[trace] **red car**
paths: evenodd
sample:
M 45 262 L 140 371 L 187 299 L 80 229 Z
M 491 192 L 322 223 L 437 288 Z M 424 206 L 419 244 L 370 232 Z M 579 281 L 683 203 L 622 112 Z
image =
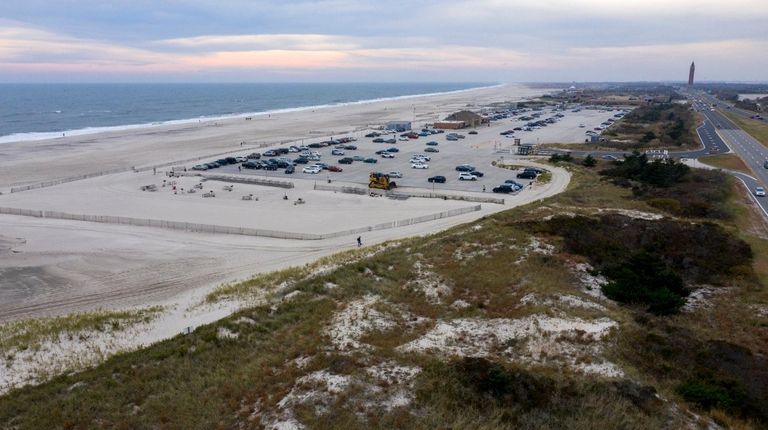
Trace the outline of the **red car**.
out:
M 327 170 L 331 172 L 342 172 L 343 170 L 342 168 L 337 166 L 332 165 L 330 166 L 329 166 Z

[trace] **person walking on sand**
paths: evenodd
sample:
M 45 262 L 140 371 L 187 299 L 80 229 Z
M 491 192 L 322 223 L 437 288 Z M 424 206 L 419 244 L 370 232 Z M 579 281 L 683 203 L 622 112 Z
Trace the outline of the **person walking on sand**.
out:
M 362 246 L 361 236 L 358 236 L 357 241 L 357 243 L 358 247 Z
M 486 192 L 486 187 L 487 186 L 483 185 L 482 190 L 484 192 Z

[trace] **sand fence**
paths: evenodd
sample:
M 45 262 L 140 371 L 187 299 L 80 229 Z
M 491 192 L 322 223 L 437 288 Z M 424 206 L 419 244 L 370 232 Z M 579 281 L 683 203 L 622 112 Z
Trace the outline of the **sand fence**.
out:
M 439 193 L 414 191 L 410 190 L 406 191 L 405 190 L 389 191 L 376 189 L 372 189 L 350 186 L 337 186 L 321 184 L 315 184 L 313 189 L 321 191 L 330 191 L 362 195 L 372 194 L 371 193 L 393 198 L 411 197 L 426 198 L 433 198 L 447 200 L 451 200 L 466 201 L 480 203 L 505 204 L 505 200 L 491 197 L 482 197 L 467 195 L 460 195 Z
M 318 234 L 281 231 L 185 222 L 164 220 L 114 216 L 75 214 L 56 211 L 45 211 L 0 207 L 0 214 L 4 214 L 79 221 L 158 228 L 195 232 L 221 234 L 228 234 L 300 240 L 320 240 L 374 231 L 401 227 L 465 214 L 482 210 L 480 205 L 475 205 L 412 218 L 404 219 L 335 232 Z

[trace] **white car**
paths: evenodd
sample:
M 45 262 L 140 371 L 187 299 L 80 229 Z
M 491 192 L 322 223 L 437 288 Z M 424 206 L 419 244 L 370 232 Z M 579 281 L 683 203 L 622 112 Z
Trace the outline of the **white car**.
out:
M 318 174 L 322 171 L 321 167 L 317 166 L 306 166 L 308 167 L 304 167 L 302 170 L 303 173 L 312 174 Z
M 399 137 L 398 140 L 401 141 L 409 141 L 409 138 L 407 137 Z
M 397 171 L 393 171 L 388 173 L 388 175 L 392 178 L 402 178 L 403 176 L 403 174 L 401 172 Z
M 290 146 L 289 148 L 289 152 L 292 153 L 296 153 L 300 151 L 300 149 L 298 147 L 294 146 Z
M 461 172 L 459 175 L 458 179 L 461 181 L 465 181 L 467 180 L 472 181 L 476 181 L 477 177 L 469 172 Z
M 425 163 L 429 161 L 431 161 L 427 158 L 416 156 L 415 156 L 410 159 L 411 164 L 412 163 Z
M 311 161 L 317 161 L 321 160 L 321 157 L 318 155 L 312 154 L 307 157 L 306 158 Z
M 242 156 L 238 156 L 240 157 L 235 157 L 236 161 L 240 163 L 248 161 L 247 160 L 247 158 Z
M 411 166 L 414 169 L 427 169 L 429 168 L 428 164 L 422 163 L 412 163 Z
M 392 159 L 396 157 L 395 156 L 393 153 L 387 152 L 385 152 L 381 154 L 381 157 L 384 158 Z
M 764 188 L 762 187 L 756 187 L 754 192 L 755 196 L 760 197 L 764 197 L 766 196 L 766 192 Z
M 412 157 L 417 158 L 418 158 L 422 159 L 426 161 L 431 161 L 431 157 L 429 155 L 423 154 L 417 154 Z
M 345 155 L 345 151 L 340 149 L 333 149 L 331 153 L 333 155 L 337 156 L 341 156 Z

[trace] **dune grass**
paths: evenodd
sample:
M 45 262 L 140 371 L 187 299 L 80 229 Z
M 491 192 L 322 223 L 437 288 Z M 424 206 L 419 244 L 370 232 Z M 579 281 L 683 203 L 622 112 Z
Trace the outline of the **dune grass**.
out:
M 530 251 L 532 232 L 524 224 L 562 213 L 593 215 L 599 209 L 613 208 L 657 212 L 653 207 L 633 197 L 631 190 L 613 185 L 588 168 L 568 166 L 574 176 L 565 194 L 489 216 L 433 235 L 343 253 L 304 267 L 260 276 L 251 281 L 223 287 L 208 298 L 213 301 L 236 297 L 262 297 L 262 302 L 222 320 L 138 351 L 117 355 L 96 368 L 59 377 L 38 386 L 20 388 L 0 398 L 0 428 L 260 428 L 262 421 L 294 389 L 297 378 L 318 370 L 363 379 L 370 365 L 387 360 L 423 369 L 413 382 L 413 403 L 385 410 L 365 397 L 372 394 L 357 385 L 340 393 L 325 393 L 322 405 L 296 407 L 293 414 L 309 428 L 373 429 L 410 428 L 681 428 L 685 417 L 654 396 L 653 384 L 665 398 L 680 401 L 676 385 L 692 374 L 684 369 L 692 362 L 661 359 L 653 339 L 646 339 L 647 334 L 689 332 L 688 337 L 673 336 L 672 341 L 691 339 L 689 345 L 705 345 L 712 339 L 730 339 L 741 344 L 748 335 L 761 336 L 761 329 L 736 317 L 726 320 L 720 311 L 664 318 L 608 303 L 604 313 L 551 306 L 520 307 L 524 294 L 581 296 L 567 263 L 586 258 L 564 252 L 561 239 L 554 235 L 536 238 L 554 247 L 551 254 Z M 607 343 L 607 353 L 631 375 L 634 382 L 581 375 L 570 370 L 505 362 L 495 357 L 472 361 L 399 351 L 397 347 L 420 336 L 438 320 L 457 318 L 519 318 L 534 313 L 566 317 L 609 317 L 622 327 Z M 353 301 L 372 295 L 383 300 L 375 310 L 393 319 L 393 328 L 372 331 L 360 339 L 371 348 L 344 352 L 331 345 L 325 333 L 335 316 Z M 448 286 L 438 301 L 428 299 L 418 281 Z M 737 427 L 745 423 L 736 412 L 715 410 L 712 415 Z M 736 289 L 760 288 L 748 278 L 733 285 Z M 664 372 L 642 363 L 663 363 Z M 730 220 L 717 222 L 736 232 Z M 379 390 L 387 390 L 388 383 L 378 383 Z
M 719 168 L 744 173 L 748 175 L 753 175 L 753 173 L 740 157 L 734 154 L 721 154 L 717 155 L 711 155 L 698 158 L 702 163 Z
M 136 324 L 149 322 L 160 314 L 164 310 L 160 305 L 147 308 L 121 311 L 100 311 L 84 313 L 78 313 L 60 317 L 30 319 L 0 324 L 0 355 L 4 355 L 12 351 L 35 350 L 44 342 L 58 339 L 61 334 L 76 338 L 83 333 L 89 332 L 120 331 Z

